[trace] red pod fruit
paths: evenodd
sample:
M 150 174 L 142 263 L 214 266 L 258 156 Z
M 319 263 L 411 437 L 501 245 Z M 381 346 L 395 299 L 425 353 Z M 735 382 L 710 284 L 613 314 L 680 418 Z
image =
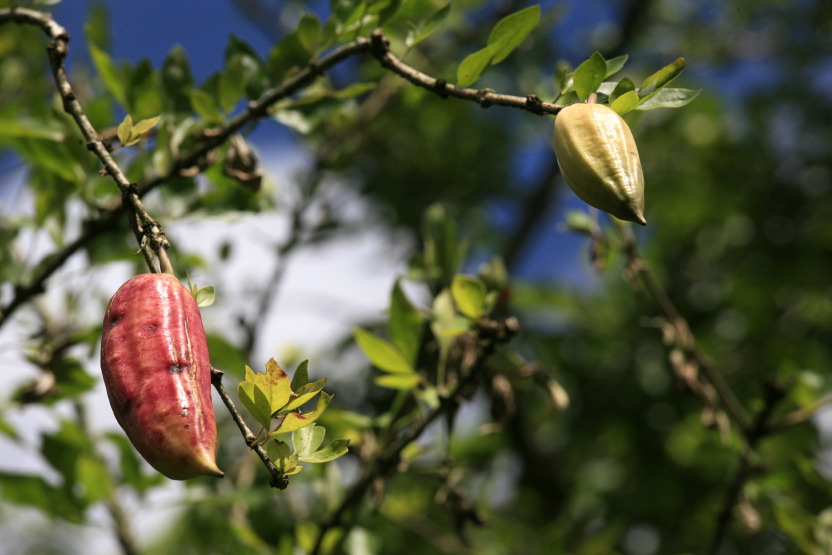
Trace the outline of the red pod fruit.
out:
M 170 479 L 183 480 L 205 475 L 224 476 L 216 464 L 217 435 L 211 396 L 211 369 L 205 333 L 197 304 L 190 292 L 171 274 L 141 274 L 124 283 L 111 299 L 104 317 L 101 350 L 101 368 L 110 403 L 117 420 L 134 446 L 149 464 Z

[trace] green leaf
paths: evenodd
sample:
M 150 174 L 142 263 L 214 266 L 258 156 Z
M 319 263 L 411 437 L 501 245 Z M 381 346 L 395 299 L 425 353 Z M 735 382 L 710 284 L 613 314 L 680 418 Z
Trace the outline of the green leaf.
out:
M 290 457 L 292 453 L 288 444 L 275 438 L 270 438 L 265 444 L 264 448 L 266 453 L 273 462 L 277 460 Z
M 187 55 L 183 48 L 177 45 L 172 48 L 165 60 L 160 71 L 160 78 L 167 110 L 170 111 L 188 113 L 192 111 L 190 99 L 190 92 L 193 88 L 193 80 Z
M 117 129 L 117 135 L 123 147 L 129 146 L 135 144 L 141 140 L 141 136 L 146 133 L 156 125 L 160 120 L 160 116 L 144 119 L 134 124 L 132 116 L 128 113 Z
M 619 97 L 627 93 L 627 92 L 634 91 L 635 87 L 632 81 L 628 78 L 624 78 L 616 84 L 615 84 L 612 90 L 607 93 L 609 97 L 609 101 L 610 105 Z M 603 87 L 598 89 L 603 92 Z M 607 86 L 607 83 L 603 84 Z
M 327 382 L 327 378 L 323 378 L 320 380 L 306 384 L 295 392 L 296 397 L 279 410 L 281 413 L 294 410 L 300 407 L 321 391 Z
M 303 470 L 303 466 L 297 464 L 298 458 L 294 455 L 286 459 L 280 461 L 280 467 L 283 468 L 283 473 L 285 476 L 289 476 L 297 474 Z
M 358 20 L 363 12 L 366 10 L 366 0 L 330 0 L 330 6 L 332 13 L 332 17 L 343 26 L 348 25 Z
M 685 66 L 685 59 L 680 57 L 672 63 L 664 67 L 645 79 L 642 83 L 639 89 L 639 94 L 643 103 L 652 96 L 659 90 L 667 85 L 681 73 Z
M 322 391 L 315 410 L 309 413 L 301 414 L 294 412 L 287 414 L 279 428 L 270 435 L 274 435 L 291 432 L 312 424 L 321 416 L 331 402 L 332 396 Z
M 245 381 L 238 384 L 238 397 L 248 411 L 262 427 L 268 429 L 270 426 L 272 412 L 268 399 L 263 391 L 255 384 L 251 382 Z M 246 367 L 247 373 L 251 371 L 250 367 Z
M 405 41 L 405 45 L 409 48 L 414 46 L 427 38 L 440 28 L 450 13 L 451 7 L 450 1 L 448 4 L 434 13 L 426 20 L 418 24 L 408 32 Z
M 87 44 L 94 44 L 105 50 L 111 49 L 111 21 L 108 9 L 106 5 L 102 3 L 95 3 L 90 6 L 84 25 L 84 31 Z
M 609 77 L 613 75 L 622 69 L 628 59 L 628 55 L 624 55 L 618 56 L 609 60 L 606 60 L 606 67 L 605 78 Z
M 494 47 L 487 47 L 469 55 L 461 62 L 457 70 L 457 85 L 461 87 L 467 87 L 477 81 L 485 70 L 491 65 L 494 55 Z
M 323 442 L 326 431 L 324 427 L 314 424 L 297 430 L 292 433 L 292 442 L 296 454 L 300 457 L 311 454 L 317 450 Z
M 75 483 L 77 474 L 77 460 L 83 455 L 90 452 L 89 438 L 76 423 L 65 420 L 61 422 L 58 430 L 53 433 L 43 435 L 41 450 L 44 457 L 49 463 L 54 468 L 63 476 L 67 483 Z
M 455 337 L 467 331 L 470 326 L 470 320 L 464 317 L 457 315 L 454 309 L 452 296 L 448 289 L 443 289 L 436 297 L 433 303 L 432 310 L 431 329 L 439 344 L 441 353 L 443 358 L 446 356 L 448 351 L 453 344 Z
M 414 373 L 412 374 L 387 374 L 374 377 L 374 382 L 379 386 L 391 389 L 402 390 L 409 390 L 413 389 L 419 385 L 420 379 L 418 375 Z
M 573 77 L 575 91 L 582 102 L 587 100 L 590 94 L 597 91 L 603 80 L 606 74 L 607 70 L 606 62 L 600 53 L 595 52 L 590 58 L 579 65 L 575 70 Z
M 220 74 L 218 91 L 219 95 L 219 106 L 222 111 L 226 113 L 231 112 L 238 101 L 242 98 L 247 85 L 247 81 L 245 69 L 240 60 L 235 57 L 227 66 L 224 71 Z
M 207 307 L 212 305 L 215 301 L 215 287 L 210 285 L 199 288 L 195 297 L 198 307 Z
M 412 373 L 414 370 L 410 363 L 402 352 L 397 347 L 383 339 L 363 329 L 354 329 L 354 335 L 355 339 L 359 346 L 373 365 L 384 371 L 396 373 Z
M 538 24 L 540 19 L 540 5 L 534 5 L 509 15 L 498 22 L 491 31 L 486 47 L 466 57 L 460 64 L 457 70 L 457 84 L 461 87 L 466 87 L 477 81 L 488 67 L 502 61 L 518 47 Z
M 53 359 L 50 365 L 50 369 L 54 373 L 56 382 L 56 388 L 55 395 L 50 399 L 53 401 L 77 396 L 94 388 L 96 384 L 97 380 L 86 371 L 84 365 L 75 358 L 67 356 L 60 356 Z
M 642 101 L 637 108 L 639 110 L 650 110 L 660 108 L 679 108 L 689 103 L 693 100 L 700 94 L 701 90 L 695 90 L 680 88 L 663 88 L 646 100 Z
M 379 11 L 378 16 L 378 26 L 384 26 L 387 22 L 391 20 L 396 16 L 398 12 L 400 7 L 402 6 L 403 0 L 389 0 L 388 4 L 384 8 Z
M 13 119 L 9 119 L 0 117 L 0 137 L 17 138 L 32 138 L 58 142 L 65 141 L 67 136 L 63 128 L 52 120 L 44 120 L 25 117 L 18 117 Z
M 86 502 L 91 504 L 96 502 L 105 500 L 109 498 L 113 485 L 111 482 L 108 470 L 101 460 L 87 455 L 84 455 L 79 457 L 76 463 L 77 484 L 83 488 L 83 494 Z
M 292 391 L 297 392 L 301 388 L 309 383 L 308 372 L 308 360 L 303 360 L 298 366 L 293 375 L 291 382 L 291 387 Z
M 243 40 L 232 34 L 228 39 L 224 57 L 225 63 L 225 77 L 220 76 L 220 96 L 223 96 L 223 105 L 226 110 L 231 110 L 244 92 L 248 99 L 258 99 L 270 85 L 266 72 L 266 66 L 259 54 L 253 47 Z M 230 82 L 235 77 L 239 80 L 236 84 Z M 222 92 L 221 88 L 225 86 L 225 93 Z
M 298 454 L 298 461 L 312 463 L 323 463 L 331 461 L 345 455 L 348 451 L 349 439 L 336 439 L 323 448 L 313 453 L 306 455 Z
M 302 46 L 297 31 L 286 36 L 271 49 L 267 58 L 266 65 L 266 72 L 272 82 L 282 82 L 286 76 L 296 71 L 300 66 L 304 65 L 308 62 L 310 57 L 309 52 Z
M 98 47 L 94 43 L 89 43 L 89 49 L 91 58 L 96 69 L 105 87 L 122 106 L 127 106 L 127 94 L 126 87 L 127 85 L 125 77 L 106 52 Z
M 296 454 L 291 455 L 283 458 L 279 458 L 275 461 L 277 466 L 282 472 L 284 475 L 288 476 L 293 475 L 298 473 L 302 470 L 303 466 L 298 466 L 298 458 Z
M 388 324 L 388 329 L 392 343 L 400 350 L 411 366 L 415 368 L 424 332 L 426 319 L 412 304 L 402 290 L 400 280 L 396 280 L 391 294 L 390 305 L 390 318 Z
M 462 314 L 475 319 L 482 316 L 486 291 L 485 284 L 479 279 L 475 277 L 458 274 L 453 279 L 451 289 L 452 297 L 457 307 Z
M 145 119 L 144 119 L 133 125 L 133 136 L 139 136 L 144 134 L 151 130 L 160 120 L 162 116 L 157 116 Z
M 189 95 L 191 104 L 195 112 L 202 118 L 211 123 L 223 120 L 221 115 L 216 101 L 212 95 L 200 89 L 191 89 Z
M 121 144 L 126 146 L 130 140 L 132 136 L 133 122 L 132 117 L 128 112 L 123 121 L 119 125 L 117 129 L 117 135 Z
M 298 41 L 303 48 L 310 53 L 314 53 L 320 43 L 322 35 L 322 26 L 318 17 L 310 13 L 306 13 L 301 16 L 298 24 L 297 33 Z
M 133 115 L 134 119 L 141 119 L 150 117 L 161 112 L 163 108 L 160 79 L 159 73 L 153 67 L 148 59 L 142 59 L 134 68 L 125 70 L 127 84 L 125 89 L 127 98 L 126 109 Z
M 488 46 L 497 46 L 491 64 L 497 64 L 503 60 L 523 42 L 540 21 L 540 5 L 534 5 L 504 17 L 496 24 L 489 35 Z
M 144 492 L 166 480 L 162 475 L 156 472 L 148 475 L 143 473 L 143 467 L 140 457 L 128 438 L 121 433 L 109 433 L 104 435 L 109 441 L 115 445 L 119 453 L 119 469 L 120 471 L 119 482 L 130 486 L 140 493 Z
M 82 523 L 84 514 L 83 507 L 71 494 L 70 488 L 52 486 L 40 476 L 17 474 L 0 472 L 0 494 L 5 502 L 9 503 L 37 508 L 46 514 L 66 520 L 73 523 Z
M 620 115 L 622 115 L 634 109 L 638 106 L 639 102 L 638 94 L 634 91 L 628 91 L 617 98 L 611 103 L 610 107 Z

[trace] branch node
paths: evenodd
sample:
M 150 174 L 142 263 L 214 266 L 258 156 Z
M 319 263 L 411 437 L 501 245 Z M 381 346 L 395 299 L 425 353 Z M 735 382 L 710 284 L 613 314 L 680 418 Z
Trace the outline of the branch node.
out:
M 543 115 L 544 113 L 542 106 L 542 101 L 537 95 L 531 94 L 526 97 L 526 107 L 529 111 L 539 115 Z
M 476 97 L 478 102 L 482 108 L 489 108 L 493 104 L 490 98 L 490 96 L 496 92 L 492 89 L 485 88 L 477 91 Z
M 448 84 L 445 79 L 437 78 L 434 85 L 435 92 L 442 98 L 448 98 L 449 96 L 447 89 Z
M 318 76 L 324 76 L 324 71 L 319 65 L 316 60 L 309 60 L 307 65 L 311 72 Z
M 389 50 L 389 40 L 384 35 L 382 29 L 377 29 L 372 32 L 370 39 L 370 48 L 373 55 L 381 60 L 386 55 Z

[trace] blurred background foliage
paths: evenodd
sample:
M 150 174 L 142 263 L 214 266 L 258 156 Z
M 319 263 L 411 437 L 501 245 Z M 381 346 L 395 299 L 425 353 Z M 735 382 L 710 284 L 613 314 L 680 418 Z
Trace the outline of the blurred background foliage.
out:
M 562 184 L 551 148 L 551 118 L 439 97 L 386 72 L 372 59 L 351 59 L 309 91 L 330 91 L 313 102 L 283 105 L 273 118 L 293 131 L 276 131 L 311 160 L 282 194 L 228 177 L 229 149 L 204 163 L 207 182 L 184 176 L 161 185 L 147 200 L 151 213 L 164 222 L 247 211 L 290 215 L 292 238 L 273 251 L 280 268 L 289 253 L 366 229 L 400 239 L 415 254 L 426 240 L 421 225 L 429 206 L 442 203 L 469 246 L 462 270 L 476 274 L 493 256 L 504 259 L 509 276 L 494 316 L 518 316 L 522 331 L 508 350 L 497 353 L 450 437 L 442 426 L 432 427 L 390 480 L 379 484 L 351 516 L 348 536 L 327 535 L 322 546 L 350 553 L 653 553 L 827 553 L 831 548 L 829 418 L 816 408 L 830 392 L 832 312 L 832 86 L 832 4 L 822 0 L 632 0 L 543 3 L 541 24 L 514 54 L 488 70 L 476 87 L 551 100 L 558 94 L 557 76 L 598 51 L 606 58 L 629 54 L 623 74 L 637 82 L 682 55 L 688 66 L 675 85 L 703 90 L 697 100 L 681 109 L 628 114 L 645 167 L 648 228 L 633 230 L 639 249 L 711 361 L 752 417 L 767 406 L 782 430 L 765 429 L 748 453 L 741 433 L 716 404 L 692 391 L 683 365 L 676 364 L 659 305 L 637 281 L 627 279 L 627 261 L 616 227 L 600 216 L 596 239 L 566 229 L 567 210 L 587 210 Z M 196 480 L 176 502 L 175 526 L 144 530 L 118 511 L 120 495 L 133 507 L 159 486 L 119 434 L 98 435 L 84 426 L 84 395 L 98 380 L 95 350 L 100 327 L 79 308 L 104 301 L 109 293 L 70 290 L 52 303 L 30 303 L 14 317 L 29 363 L 57 382 L 9 383 L 0 428 L 10 441 L 30 442 L 51 467 L 46 478 L 2 472 L 0 486 L 6 516 L 12 504 L 31 505 L 70 527 L 14 535 L 13 553 L 73 553 L 82 548 L 70 536 L 103 505 L 111 508 L 108 523 L 127 552 L 132 541 L 149 553 L 301 553 L 311 550 L 324 523 L 377 439 L 372 432 L 403 409 L 398 394 L 371 384 L 374 374 L 348 337 L 311 357 L 311 366 L 330 376 L 335 400 L 322 422 L 333 434 L 354 440 L 346 460 L 311 470 L 282 493 L 268 490 L 268 479 L 218 405 L 224 482 Z M 88 152 L 55 97 L 42 37 L 34 28 L 5 24 L 0 32 L 0 162 L 25 164 L 25 185 L 32 207 L 21 214 L 2 207 L 0 265 L 3 307 L 54 259 L 25 250 L 37 229 L 57 248 L 83 237 L 83 269 L 127 260 L 141 268 L 123 218 L 103 218 L 91 233 L 83 222 L 112 210 L 120 197 Z M 112 132 L 126 110 L 144 118 L 158 113 L 197 112 L 202 119 L 181 117 L 159 127 L 156 141 L 179 134 L 183 151 L 212 117 L 221 117 L 274 82 L 309 55 L 296 30 L 302 13 L 346 13 L 359 2 L 237 0 L 234 4 L 280 48 L 255 54 L 241 39 L 230 40 L 225 69 L 204 83 L 192 82 L 186 52 L 174 51 L 161 69 L 133 59 L 112 70 L 124 94 L 84 57 L 85 39 L 106 52 L 111 42 L 104 6 L 90 11 L 87 37 L 73 38 L 71 78 L 94 124 Z M 437 0 L 406 0 L 384 27 L 394 52 L 425 73 L 453 82 L 459 61 L 484 45 L 495 22 L 529 3 L 457 0 L 434 35 L 407 49 L 404 38 L 446 4 Z M 258 319 L 245 314 L 211 338 L 213 362 L 238 379 L 264 340 Z M 61 425 L 37 442 L 5 418 L 31 403 L 52 404 Z M 123 159 L 138 182 L 165 171 L 165 153 L 140 146 Z M 200 268 L 204 275 L 234 259 L 232 240 L 210 255 L 176 252 L 178 268 Z M 339 211 L 341 188 L 361 192 L 371 216 L 355 221 Z M 535 371 L 550 376 L 569 396 L 569 406 L 553 412 L 547 391 L 534 382 Z M 249 293 L 266 300 L 280 270 Z M 8 169 L 0 187 L 6 200 L 16 194 Z M 269 77 L 243 78 L 258 63 Z M 356 82 L 376 84 L 338 96 Z M 248 83 L 235 97 L 233 80 Z M 382 319 L 361 326 L 382 329 Z M 193 86 L 207 93 L 187 96 Z

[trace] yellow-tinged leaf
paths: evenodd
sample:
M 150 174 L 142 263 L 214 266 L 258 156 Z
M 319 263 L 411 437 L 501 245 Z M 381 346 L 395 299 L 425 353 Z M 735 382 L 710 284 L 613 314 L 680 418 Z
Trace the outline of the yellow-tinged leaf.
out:
M 160 120 L 161 116 L 156 116 L 156 117 L 144 119 L 138 122 L 133 125 L 133 136 L 136 137 L 142 135 L 146 133 L 154 127 Z
M 314 423 L 323 413 L 331 402 L 332 396 L 322 391 L 315 410 L 309 413 L 304 414 L 300 414 L 296 412 L 290 413 L 286 416 L 281 425 L 272 435 L 280 434 L 294 431 Z
M 117 129 L 117 133 L 119 140 L 125 147 L 130 140 L 132 136 L 133 122 L 132 116 L 128 113 Z

